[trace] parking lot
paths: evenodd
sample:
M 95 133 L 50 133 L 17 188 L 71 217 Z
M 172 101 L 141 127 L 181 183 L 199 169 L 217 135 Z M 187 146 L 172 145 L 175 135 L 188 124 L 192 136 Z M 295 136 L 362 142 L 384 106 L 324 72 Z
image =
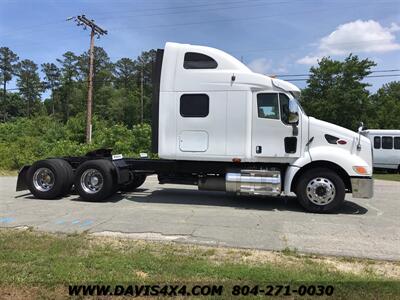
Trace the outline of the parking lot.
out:
M 28 191 L 15 193 L 16 177 L 0 177 L 0 227 L 32 227 L 40 231 L 57 232 L 87 232 L 106 235 L 122 235 L 136 239 L 162 240 L 212 245 L 273 250 L 296 249 L 301 252 L 395 260 L 400 260 L 400 182 L 375 180 L 375 195 L 373 199 L 353 199 L 348 195 L 344 206 L 335 214 L 321 215 L 304 212 L 294 198 L 258 198 L 229 196 L 223 193 L 198 191 L 196 187 L 175 185 L 159 185 L 156 177 L 151 176 L 137 192 L 117 195 L 103 203 L 90 203 L 81 201 L 76 194 L 59 200 L 44 200 L 34 199 Z

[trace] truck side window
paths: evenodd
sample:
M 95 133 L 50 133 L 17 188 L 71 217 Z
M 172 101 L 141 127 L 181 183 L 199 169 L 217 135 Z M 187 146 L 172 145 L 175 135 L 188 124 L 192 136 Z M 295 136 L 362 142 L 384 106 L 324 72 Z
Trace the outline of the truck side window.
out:
M 400 150 L 400 137 L 394 137 L 394 149 L 396 149 Z
M 209 96 L 206 94 L 185 94 L 180 97 L 180 113 L 182 117 L 206 117 L 209 113 Z
M 279 107 L 278 94 L 276 93 L 259 93 L 261 94 L 257 94 L 257 102 L 258 116 L 259 118 L 274 119 L 279 119 Z
M 393 137 L 385 136 L 383 136 L 382 139 L 382 149 L 392 149 L 393 147 Z
M 381 137 L 379 136 L 375 136 L 374 139 L 374 149 L 380 149 L 381 147 Z
M 289 98 L 287 95 L 280 93 L 279 95 L 280 105 L 281 119 L 284 124 L 289 124 Z
M 187 52 L 184 57 L 184 65 L 183 65 L 185 69 L 216 69 L 218 65 L 216 61 L 212 58 L 211 57 L 204 54 L 193 52 Z

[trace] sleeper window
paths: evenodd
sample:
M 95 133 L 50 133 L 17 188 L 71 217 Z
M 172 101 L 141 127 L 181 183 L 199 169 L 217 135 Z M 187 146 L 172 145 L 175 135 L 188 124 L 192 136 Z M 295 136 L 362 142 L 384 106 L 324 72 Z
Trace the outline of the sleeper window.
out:
M 257 102 L 258 116 L 259 118 L 274 119 L 279 119 L 279 107 L 278 94 L 272 93 L 262 93 L 257 95 Z
M 374 139 L 374 148 L 376 149 L 380 149 L 381 147 L 381 137 L 377 136 L 375 136 Z
M 385 136 L 383 136 L 382 139 L 382 149 L 392 149 L 393 147 L 393 137 Z
M 214 59 L 209 56 L 200 53 L 192 52 L 187 52 L 184 57 L 184 68 L 187 69 L 213 69 L 217 68 L 218 64 L 217 63 Z
M 209 113 L 209 98 L 207 94 L 185 94 L 180 97 L 180 113 L 182 117 L 206 117 Z
M 396 149 L 400 150 L 400 137 L 394 137 L 394 149 Z

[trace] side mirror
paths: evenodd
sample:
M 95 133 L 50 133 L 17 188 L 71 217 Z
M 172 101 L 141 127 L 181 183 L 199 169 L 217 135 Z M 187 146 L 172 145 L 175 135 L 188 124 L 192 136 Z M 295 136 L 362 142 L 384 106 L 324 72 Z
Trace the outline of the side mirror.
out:
M 358 132 L 363 132 L 361 131 L 367 130 L 367 128 L 364 124 L 363 122 L 360 122 L 358 130 Z
M 289 102 L 289 109 L 288 120 L 289 124 L 296 125 L 298 124 L 299 120 L 299 108 L 297 103 L 294 99 L 290 99 Z

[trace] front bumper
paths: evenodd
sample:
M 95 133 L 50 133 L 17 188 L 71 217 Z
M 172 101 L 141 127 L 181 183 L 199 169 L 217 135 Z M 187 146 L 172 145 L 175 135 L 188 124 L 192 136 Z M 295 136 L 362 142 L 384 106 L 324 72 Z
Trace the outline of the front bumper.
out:
M 372 198 L 373 196 L 373 179 L 368 177 L 353 177 L 351 178 L 352 192 L 352 196 L 355 198 Z

